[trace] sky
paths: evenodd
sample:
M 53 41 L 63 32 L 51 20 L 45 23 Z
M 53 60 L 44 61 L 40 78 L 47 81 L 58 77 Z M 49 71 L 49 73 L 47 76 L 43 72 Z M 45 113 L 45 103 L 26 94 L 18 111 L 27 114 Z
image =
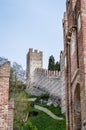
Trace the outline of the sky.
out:
M 56 61 L 59 60 L 60 52 L 62 49 L 63 51 L 63 34 L 62 21 L 65 9 L 66 3 L 65 5 L 65 0 L 0 0 L 0 57 L 3 57 L 8 58 L 9 61 L 11 61 L 11 63 L 16 62 L 21 65 L 24 67 L 22 68 L 26 68 L 26 55 L 30 47 L 31 48 L 36 49 L 40 51 L 43 51 L 43 68 L 47 68 L 49 56 L 53 55 L 54 56 Z

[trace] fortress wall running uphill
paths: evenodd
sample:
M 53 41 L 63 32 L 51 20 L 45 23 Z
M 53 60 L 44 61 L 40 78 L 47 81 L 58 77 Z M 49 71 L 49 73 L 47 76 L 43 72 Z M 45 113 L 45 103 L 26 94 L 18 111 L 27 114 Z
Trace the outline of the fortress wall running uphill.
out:
M 65 84 L 64 69 L 64 63 L 65 61 L 63 52 L 61 52 L 60 59 L 60 61 L 61 71 L 51 71 L 44 69 L 43 69 L 42 65 L 43 67 L 43 54 L 42 52 L 38 52 L 38 50 L 29 49 L 29 51 L 27 55 L 27 91 L 30 91 L 32 86 L 33 89 L 34 87 L 44 92 L 50 93 L 49 94 L 50 96 L 56 98 L 56 99 L 59 98 L 61 99 L 61 105 L 62 113 L 65 113 L 66 109 L 65 108 Z
M 48 92 L 51 96 L 56 97 L 57 97 L 57 96 L 61 98 L 61 90 L 60 83 L 61 79 L 60 81 L 61 77 L 60 79 L 61 75 L 60 72 L 56 71 L 50 71 L 43 69 L 39 69 L 39 68 L 35 70 L 34 75 L 35 79 L 34 77 L 34 83 L 36 84 L 33 84 L 42 90 Z

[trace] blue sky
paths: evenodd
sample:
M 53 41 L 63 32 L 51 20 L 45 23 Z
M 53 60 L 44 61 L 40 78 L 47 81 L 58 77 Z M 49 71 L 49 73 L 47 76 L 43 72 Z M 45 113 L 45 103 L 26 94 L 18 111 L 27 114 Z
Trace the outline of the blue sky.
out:
M 26 66 L 26 55 L 28 51 L 29 47 L 30 48 L 38 49 L 39 51 L 43 51 L 43 57 L 44 68 L 47 68 L 49 56 L 52 55 L 55 57 L 56 61 L 59 60 L 59 54 L 60 52 L 63 48 L 63 34 L 62 24 L 63 14 L 65 10 L 65 0 L 0 0 L 0 57 L 3 57 L 1 56 L 8 58 L 11 62 L 15 61 L 20 64 L 25 68 Z

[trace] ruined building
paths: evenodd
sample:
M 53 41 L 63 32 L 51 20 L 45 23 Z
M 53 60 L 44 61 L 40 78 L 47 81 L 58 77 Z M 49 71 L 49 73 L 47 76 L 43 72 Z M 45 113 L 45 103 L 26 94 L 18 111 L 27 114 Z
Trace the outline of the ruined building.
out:
M 0 130 L 13 130 L 13 113 L 14 103 L 13 99 L 9 100 L 9 84 L 10 70 L 10 62 L 6 60 L 3 60 L 1 57 L 0 60 Z
M 29 49 L 29 52 L 27 54 L 27 84 L 28 90 L 30 93 L 31 87 L 34 87 L 44 92 L 49 93 L 49 95 L 53 98 L 55 98 L 58 102 L 59 98 L 61 101 L 61 105 L 62 113 L 65 113 L 66 112 L 65 99 L 65 82 L 64 73 L 65 75 L 64 70 L 64 55 L 61 51 L 60 59 L 61 69 L 61 71 L 51 71 L 44 69 L 43 69 L 42 65 L 43 67 L 43 53 L 41 52 L 36 51 L 38 50 Z
M 64 14 L 63 24 L 64 40 L 64 46 L 65 64 L 65 79 L 66 85 L 65 83 L 66 91 L 66 122 L 67 130 L 81 130 L 81 127 L 82 129 L 84 121 L 86 124 L 86 0 L 66 0 L 66 11 Z

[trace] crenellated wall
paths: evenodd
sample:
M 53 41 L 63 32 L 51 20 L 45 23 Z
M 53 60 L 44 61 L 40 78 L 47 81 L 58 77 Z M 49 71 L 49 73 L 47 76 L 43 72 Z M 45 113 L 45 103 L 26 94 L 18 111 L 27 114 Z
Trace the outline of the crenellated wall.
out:
M 36 87 L 37 85 L 37 88 L 39 88 L 44 91 L 48 92 L 51 96 L 58 97 L 56 96 L 61 97 L 61 91 L 60 87 L 61 77 L 61 73 L 57 71 L 50 71 L 43 69 L 36 69 L 34 75 L 35 73 L 34 78 L 35 76 L 34 82 Z
M 56 98 L 59 97 L 61 100 L 61 105 L 62 113 L 65 113 L 66 109 L 65 108 L 65 79 L 64 70 L 65 60 L 65 56 L 63 52 L 61 52 L 60 59 L 60 61 L 61 71 L 53 71 L 47 70 L 42 68 L 42 62 L 43 56 L 38 53 L 38 51 L 33 51 L 33 49 L 29 49 L 29 52 L 27 56 L 28 56 L 27 61 L 27 77 L 28 81 L 27 84 L 27 88 L 30 87 L 35 86 L 36 88 L 46 92 L 50 94 L 49 95 Z M 39 63 L 40 61 L 40 65 Z

